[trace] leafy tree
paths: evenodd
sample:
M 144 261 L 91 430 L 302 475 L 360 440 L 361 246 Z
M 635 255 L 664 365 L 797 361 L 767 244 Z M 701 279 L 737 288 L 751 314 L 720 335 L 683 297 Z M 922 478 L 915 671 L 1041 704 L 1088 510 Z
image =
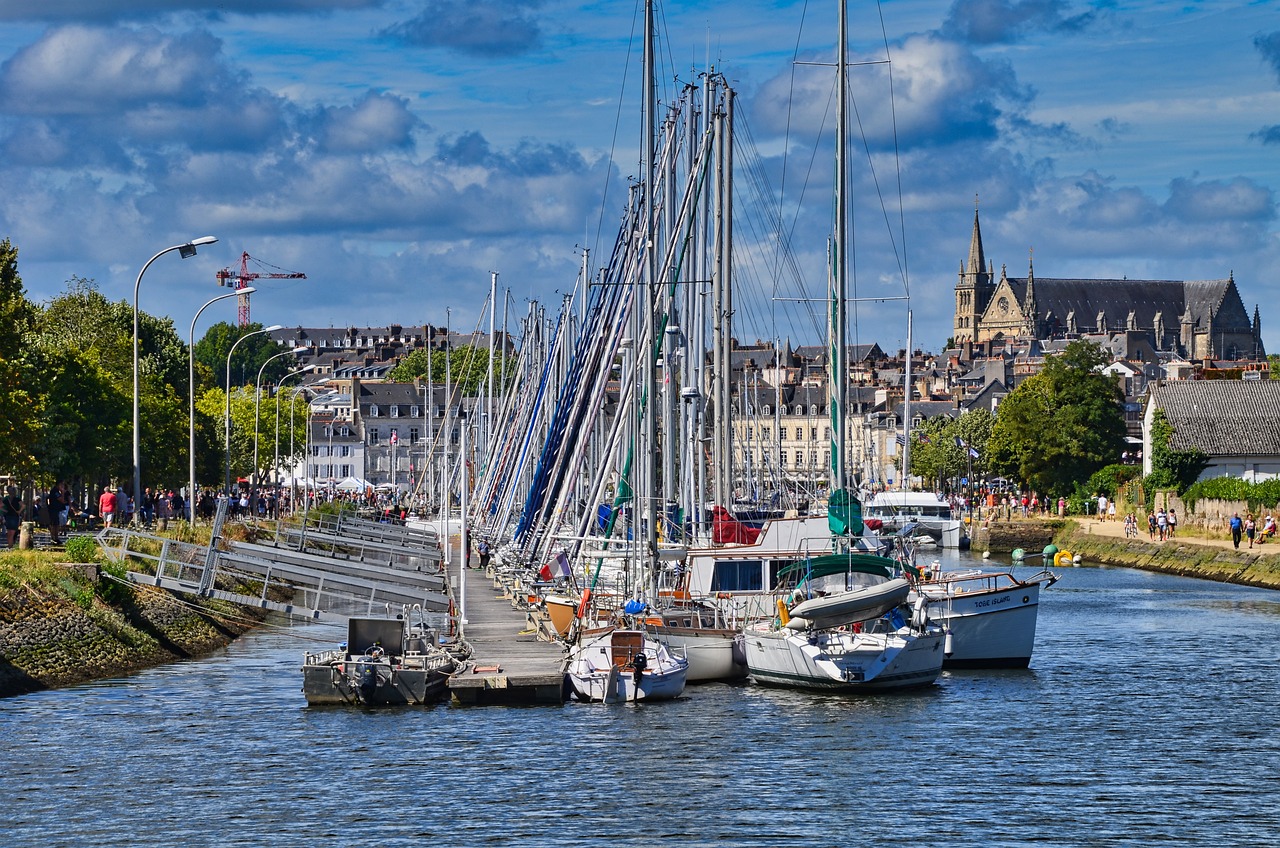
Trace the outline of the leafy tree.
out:
M 1075 340 L 1059 356 L 1048 357 L 1042 370 L 1024 381 L 1000 404 L 988 448 L 993 471 L 1016 477 L 1049 496 L 1068 493 L 1122 453 L 1126 431 L 1122 408 L 1123 396 L 1113 379 L 1097 370 L 1109 360 L 1098 345 Z
M 1140 466 L 1115 463 L 1106 466 L 1094 473 L 1088 480 L 1084 486 L 1085 492 L 1094 494 L 1106 494 L 1109 498 L 1114 499 L 1124 485 L 1138 476 L 1141 470 Z
M 269 363 L 270 358 L 287 350 L 285 346 L 276 343 L 265 333 L 257 333 L 237 345 L 231 359 L 231 386 L 256 386 L 260 369 L 262 369 L 262 383 L 274 385 L 283 376 L 297 367 L 296 360 L 282 356 Z M 195 345 L 194 356 L 197 362 L 205 366 L 216 381 L 210 385 L 224 386 L 226 380 L 228 351 L 243 337 L 264 329 L 263 324 L 255 323 L 242 327 L 223 322 L 211 326 Z
M 18 251 L 7 238 L 0 242 L 0 410 L 0 470 L 29 475 L 37 471 L 36 444 L 41 432 L 41 393 L 26 345 L 26 337 L 35 310 L 28 300 L 17 266 Z
M 37 446 L 44 481 L 79 479 L 101 484 L 126 478 L 131 475 L 131 389 L 105 371 L 95 353 L 71 347 L 47 358 L 41 369 L 46 377 L 44 406 L 46 423 Z
M 254 391 L 247 387 L 232 389 L 230 400 L 231 436 L 231 466 L 232 480 L 250 477 L 254 469 L 255 414 Z M 309 404 L 287 387 L 280 399 L 279 444 L 281 463 L 286 465 L 290 454 L 290 406 L 293 405 L 292 430 L 293 458 L 300 461 L 305 455 Z M 209 422 L 216 422 L 216 441 L 217 461 L 214 475 L 200 479 L 218 481 L 220 489 L 224 482 L 226 455 L 225 427 L 227 395 L 217 387 L 206 390 L 197 400 L 197 413 Z M 258 477 L 265 480 L 274 465 L 277 435 L 276 424 L 276 398 L 264 396 L 259 403 L 257 413 Z
M 411 382 L 418 377 L 426 378 L 429 367 L 432 379 L 436 385 L 444 385 L 447 367 L 449 377 L 460 393 L 466 396 L 477 396 L 487 392 L 490 349 L 485 348 L 464 346 L 447 351 L 421 349 L 413 351 L 404 357 L 397 366 L 388 373 L 387 380 L 393 382 Z M 505 371 L 509 380 L 514 373 L 514 364 L 503 354 L 498 352 L 494 361 L 495 393 L 501 388 L 501 376 Z
M 1181 493 L 1195 482 L 1208 463 L 1208 456 L 1197 449 L 1175 451 L 1169 446 L 1174 430 L 1161 408 L 1154 411 L 1151 428 L 1152 460 L 1152 473 L 1145 479 L 1148 490 L 1165 489 L 1175 489 Z

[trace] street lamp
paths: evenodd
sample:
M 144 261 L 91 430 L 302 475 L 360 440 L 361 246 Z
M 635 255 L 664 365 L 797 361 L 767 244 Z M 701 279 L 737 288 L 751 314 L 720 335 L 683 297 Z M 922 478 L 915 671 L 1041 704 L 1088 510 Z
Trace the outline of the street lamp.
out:
M 132 412 L 133 491 L 135 522 L 140 513 L 141 491 L 140 445 L 139 330 L 139 312 L 138 303 L 141 280 L 147 269 L 155 260 L 166 253 L 177 250 L 183 259 L 196 255 L 198 246 L 216 243 L 218 239 L 212 236 L 203 236 L 182 244 L 171 246 L 155 254 L 142 268 L 135 282 L 133 302 L 133 328 L 132 351 L 133 385 Z
M 293 376 L 313 370 L 317 366 L 313 363 L 304 366 L 283 376 L 277 385 L 276 397 L 275 445 L 275 454 L 273 466 L 273 481 L 278 497 L 279 493 L 279 433 L 280 401 L 281 388 L 286 380 Z M 292 422 L 293 412 L 291 403 L 291 441 L 292 439 Z
M 242 336 L 231 346 L 226 359 L 226 404 L 224 422 L 224 429 L 226 453 L 226 493 L 229 497 L 231 493 L 231 448 L 230 441 L 231 433 L 230 400 L 231 359 L 235 349 L 242 342 L 249 337 L 282 329 L 284 325 L 274 325 L 250 332 Z
M 259 422 L 260 400 L 261 380 L 266 367 L 272 360 L 283 356 L 305 352 L 310 352 L 310 348 L 304 347 L 296 347 L 274 355 L 265 360 L 259 370 L 255 383 L 255 398 L 254 439 L 254 452 L 253 475 L 255 485 L 260 484 L 258 459 L 259 451 Z
M 294 421 L 294 413 L 298 394 L 309 388 L 319 385 L 323 380 L 315 383 L 301 385 L 294 389 L 291 396 L 290 409 L 290 456 L 293 457 L 295 449 L 294 440 L 295 426 Z M 305 423 L 307 428 L 304 446 L 304 480 L 308 479 L 306 473 L 310 458 L 309 444 L 310 436 L 310 408 L 308 408 L 308 415 Z M 296 476 L 297 466 L 296 461 L 293 465 L 290 492 L 291 492 L 290 505 L 291 510 L 296 509 Z M 304 497 L 306 497 L 306 486 L 304 482 Z
M 251 293 L 256 290 L 252 286 L 220 295 L 209 300 L 197 311 L 191 322 L 189 340 L 189 483 L 186 500 L 190 511 L 190 520 L 194 525 L 195 461 L 194 393 L 194 332 L 197 320 L 204 309 L 216 302 L 225 299 Z M 141 508 L 141 503 L 135 502 L 137 510 Z

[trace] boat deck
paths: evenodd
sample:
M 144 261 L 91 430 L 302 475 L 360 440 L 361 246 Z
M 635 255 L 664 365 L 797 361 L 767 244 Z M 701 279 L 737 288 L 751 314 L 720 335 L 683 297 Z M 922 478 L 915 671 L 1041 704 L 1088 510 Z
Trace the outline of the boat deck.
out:
M 473 650 L 471 664 L 449 680 L 449 688 L 453 702 L 464 705 L 559 704 L 565 702 L 566 688 L 563 664 L 564 652 L 558 643 L 540 641 L 525 612 L 515 606 L 510 593 L 491 576 L 474 567 L 463 572 L 456 538 L 451 538 L 453 559 L 448 568 L 455 596 L 466 615 L 462 634 Z

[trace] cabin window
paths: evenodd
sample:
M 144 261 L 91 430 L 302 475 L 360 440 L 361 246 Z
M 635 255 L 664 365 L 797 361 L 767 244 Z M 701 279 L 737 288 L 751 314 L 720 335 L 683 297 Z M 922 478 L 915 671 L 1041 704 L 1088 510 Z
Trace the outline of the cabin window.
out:
M 715 562 L 711 586 L 711 592 L 742 592 L 763 590 L 763 569 L 761 560 L 734 560 Z

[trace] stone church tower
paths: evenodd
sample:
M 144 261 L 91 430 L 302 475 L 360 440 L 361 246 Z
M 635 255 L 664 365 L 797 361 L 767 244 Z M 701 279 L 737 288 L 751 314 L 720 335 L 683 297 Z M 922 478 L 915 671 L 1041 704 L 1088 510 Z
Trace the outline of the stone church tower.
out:
M 955 292 L 956 301 L 953 333 L 954 343 L 958 345 L 966 341 L 977 341 L 976 330 L 980 316 L 984 313 L 994 291 L 993 278 L 993 266 L 988 266 L 983 249 L 978 213 L 975 199 L 975 213 L 968 261 L 961 266 Z

